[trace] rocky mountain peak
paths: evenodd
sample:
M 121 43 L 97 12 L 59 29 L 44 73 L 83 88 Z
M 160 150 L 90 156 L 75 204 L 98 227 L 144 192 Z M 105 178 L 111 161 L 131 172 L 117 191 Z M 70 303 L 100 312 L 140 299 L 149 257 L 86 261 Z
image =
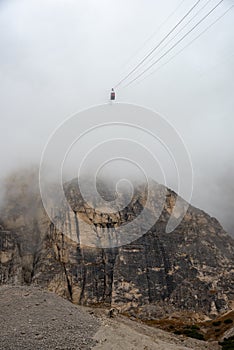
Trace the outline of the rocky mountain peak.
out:
M 91 192 L 89 198 L 84 199 L 76 180 L 64 184 L 66 197 L 70 205 L 68 211 L 66 206 L 60 208 L 58 219 L 61 230 L 49 219 L 44 210 L 38 193 L 33 192 L 32 197 L 28 196 L 28 202 L 11 199 L 2 211 L 2 220 L 0 236 L 0 283 L 37 284 L 66 297 L 77 304 L 113 307 L 124 313 L 146 319 L 160 318 L 175 312 L 190 312 L 210 317 L 232 309 L 234 297 L 233 279 L 234 271 L 233 259 L 234 245 L 233 240 L 223 229 L 217 220 L 211 217 L 201 210 L 190 206 L 179 226 L 172 233 L 166 233 L 166 225 L 173 211 L 177 197 L 173 191 L 155 183 L 151 195 L 151 200 L 147 203 L 147 190 L 145 184 L 138 184 L 133 190 L 131 200 L 127 206 L 122 206 L 129 194 L 123 191 L 117 196 L 114 186 L 105 186 L 100 182 L 97 187 L 99 193 L 106 202 L 114 203 L 116 207 L 114 212 L 100 210 Z M 105 247 L 104 243 L 119 239 L 113 236 L 118 230 L 127 227 L 131 228 L 127 233 L 131 238 L 128 244 L 110 244 Z M 142 234 L 146 226 L 145 217 L 150 219 L 156 215 L 158 219 L 147 231 Z M 32 198 L 35 210 L 30 212 L 29 204 Z M 144 210 L 148 213 L 134 224 Z

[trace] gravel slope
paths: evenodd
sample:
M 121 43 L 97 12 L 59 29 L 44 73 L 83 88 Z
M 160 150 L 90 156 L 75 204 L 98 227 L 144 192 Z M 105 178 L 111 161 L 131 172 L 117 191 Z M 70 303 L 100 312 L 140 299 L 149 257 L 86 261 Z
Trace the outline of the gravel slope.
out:
M 34 287 L 13 287 L 5 286 L 0 288 L 0 322 L 1 326 L 0 333 L 0 350 L 45 350 L 49 349 L 74 350 L 83 350 L 90 349 L 95 342 L 92 338 L 100 326 L 97 318 L 84 311 L 83 308 L 74 305 L 68 301 L 56 295 Z

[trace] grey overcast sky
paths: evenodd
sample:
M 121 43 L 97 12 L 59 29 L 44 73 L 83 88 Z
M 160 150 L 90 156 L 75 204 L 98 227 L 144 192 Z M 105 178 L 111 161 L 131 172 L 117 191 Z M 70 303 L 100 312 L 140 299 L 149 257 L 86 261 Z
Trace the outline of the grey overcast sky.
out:
M 107 102 L 110 88 L 135 66 L 147 53 L 175 24 L 196 1 L 192 0 L 185 0 L 164 26 L 160 27 L 168 16 L 180 4 L 181 0 L 120 0 L 116 1 L 98 0 L 0 0 L 0 58 L 1 176 L 23 164 L 38 162 L 43 148 L 50 134 L 67 116 L 84 108 Z M 195 174 L 193 204 L 216 216 L 230 233 L 234 232 L 233 214 L 234 210 L 234 116 L 233 112 L 234 102 L 234 8 L 197 40 L 168 63 L 142 82 L 117 91 L 118 101 L 141 105 L 155 110 L 165 117 L 178 131 L 185 142 L 191 155 Z M 167 57 L 169 58 L 188 43 L 233 4 L 234 0 L 225 0 L 210 16 Z M 219 2 L 211 0 L 198 19 Z M 201 0 L 198 9 L 205 5 L 208 0 Z M 159 28 L 161 30 L 147 41 Z

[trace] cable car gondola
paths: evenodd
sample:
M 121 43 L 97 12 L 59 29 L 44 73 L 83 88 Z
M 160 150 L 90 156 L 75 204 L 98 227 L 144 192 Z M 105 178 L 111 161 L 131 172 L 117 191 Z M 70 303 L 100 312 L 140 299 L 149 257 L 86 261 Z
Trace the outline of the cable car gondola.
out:
M 110 96 L 110 100 L 113 101 L 115 100 L 115 92 L 113 88 L 112 88 Z

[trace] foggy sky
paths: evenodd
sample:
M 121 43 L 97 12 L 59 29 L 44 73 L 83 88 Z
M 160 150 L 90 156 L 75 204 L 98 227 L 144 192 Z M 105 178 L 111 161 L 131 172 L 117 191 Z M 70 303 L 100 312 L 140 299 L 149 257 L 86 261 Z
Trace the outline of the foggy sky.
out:
M 109 96 L 109 90 L 115 84 L 133 67 L 178 20 L 195 1 L 186 0 L 179 10 L 152 40 L 143 45 L 178 4 L 179 0 L 156 1 L 152 0 L 120 0 L 111 2 L 106 0 L 43 0 L 39 1 L 21 0 L 0 0 L 0 57 L 1 177 L 21 165 L 39 161 L 42 150 L 49 136 L 60 122 L 73 113 L 97 104 L 106 103 Z M 234 117 L 233 113 L 234 101 L 234 32 L 232 28 L 234 21 L 234 10 L 232 10 L 212 28 L 168 64 L 143 82 L 117 92 L 118 101 L 141 105 L 155 110 L 166 118 L 179 132 L 191 154 L 194 171 L 194 193 L 192 203 L 218 218 L 230 233 L 234 232 L 233 211 L 234 179 Z M 233 3 L 233 0 L 226 0 L 208 20 L 179 46 L 177 50 L 181 48 Z M 218 1 L 212 0 L 210 6 L 215 5 Z

